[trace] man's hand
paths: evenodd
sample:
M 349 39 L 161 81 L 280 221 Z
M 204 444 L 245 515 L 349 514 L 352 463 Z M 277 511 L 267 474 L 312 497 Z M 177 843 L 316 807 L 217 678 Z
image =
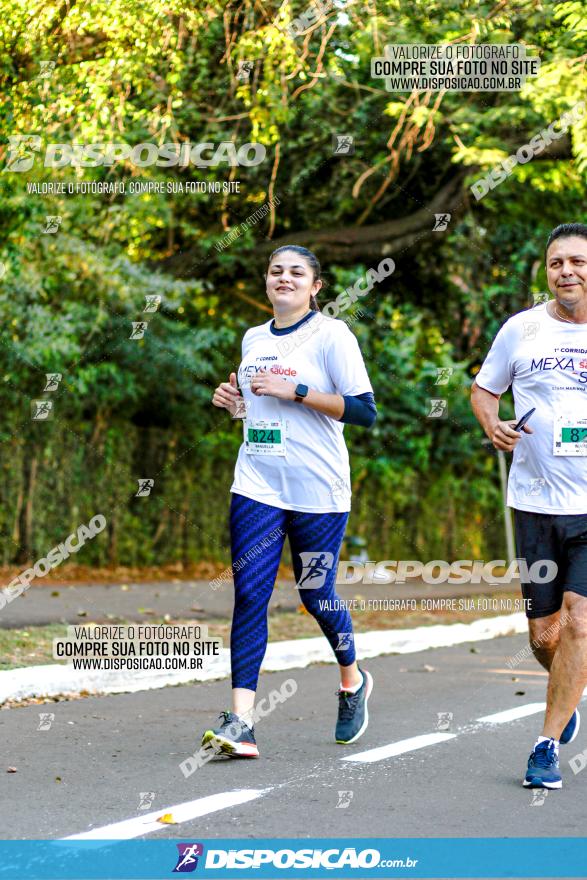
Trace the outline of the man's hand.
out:
M 296 385 L 292 382 L 264 370 L 257 373 L 250 383 L 251 391 L 258 396 L 265 395 L 287 400 L 294 400 Z
M 221 383 L 215 390 L 212 400 L 213 405 L 222 408 L 226 408 L 234 418 L 235 413 L 243 401 L 243 399 L 237 387 L 237 378 L 234 372 L 230 374 L 229 383 Z
M 515 431 L 514 427 L 517 422 L 518 420 L 498 421 L 489 437 L 496 449 L 508 452 L 512 452 L 522 436 L 521 431 Z M 529 434 L 533 433 L 533 429 L 526 425 L 521 430 Z

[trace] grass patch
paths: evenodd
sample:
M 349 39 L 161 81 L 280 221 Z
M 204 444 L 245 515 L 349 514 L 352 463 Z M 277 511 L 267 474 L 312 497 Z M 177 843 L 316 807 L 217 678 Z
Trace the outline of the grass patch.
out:
M 500 593 L 499 597 L 488 597 L 482 594 L 461 600 L 473 605 L 458 611 L 459 600 L 454 600 L 457 604 L 457 610 L 422 610 L 420 600 L 416 600 L 417 609 L 404 611 L 350 609 L 356 634 L 376 630 L 409 629 L 420 626 L 457 623 L 470 623 L 479 618 L 499 616 L 521 610 L 516 604 L 520 597 L 517 593 Z M 66 636 L 66 624 L 53 624 L 44 626 L 21 629 L 0 629 L 0 670 L 59 662 L 52 657 L 53 638 Z M 297 611 L 286 611 L 272 610 L 269 616 L 269 641 L 276 641 L 321 636 L 321 630 L 312 616 L 300 605 Z M 155 617 L 141 623 L 145 625 L 170 624 L 189 625 L 200 624 L 208 627 L 208 636 L 221 638 L 225 648 L 229 646 L 231 624 L 229 619 L 199 620 L 195 619 L 169 620 L 168 615 Z M 137 622 L 118 619 L 105 623 L 126 625 Z M 488 598 L 492 600 L 489 607 L 482 607 Z

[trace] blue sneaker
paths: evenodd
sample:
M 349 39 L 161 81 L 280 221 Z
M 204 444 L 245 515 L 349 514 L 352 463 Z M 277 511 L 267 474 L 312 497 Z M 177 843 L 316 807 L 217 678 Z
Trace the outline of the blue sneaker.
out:
M 338 716 L 335 733 L 336 743 L 347 744 L 352 743 L 359 739 L 365 731 L 368 725 L 368 713 L 367 702 L 373 687 L 373 679 L 369 672 L 359 669 L 363 677 L 363 683 L 356 693 L 352 693 L 342 690 L 335 692 L 339 698 Z
M 562 778 L 559 771 L 559 760 L 555 750 L 554 739 L 549 739 L 541 742 L 535 747 L 528 760 L 528 769 L 523 783 L 524 787 L 555 789 L 562 789 Z
M 224 710 L 219 717 L 224 720 L 219 728 L 206 730 L 202 738 L 202 747 L 208 747 L 219 754 L 224 754 L 234 757 L 259 757 L 259 753 L 254 736 L 254 728 L 250 728 L 235 714 Z
M 567 744 L 573 741 L 576 737 L 579 731 L 580 725 L 580 714 L 577 708 L 570 719 L 563 731 L 560 737 L 560 744 Z

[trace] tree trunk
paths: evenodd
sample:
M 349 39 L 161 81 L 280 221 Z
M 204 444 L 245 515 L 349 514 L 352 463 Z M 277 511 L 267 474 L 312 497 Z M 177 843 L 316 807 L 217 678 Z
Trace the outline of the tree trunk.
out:
M 38 449 L 33 441 L 27 440 L 23 449 L 22 472 L 23 479 L 22 494 L 22 502 L 15 531 L 19 547 L 16 554 L 15 562 L 20 565 L 32 561 L 34 557 L 33 534 L 34 496 L 36 487 L 38 468 Z

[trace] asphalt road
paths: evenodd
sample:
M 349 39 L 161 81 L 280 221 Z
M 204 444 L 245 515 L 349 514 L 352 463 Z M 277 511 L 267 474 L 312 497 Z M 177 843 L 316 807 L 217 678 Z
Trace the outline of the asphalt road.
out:
M 40 580 L 0 611 L 0 628 L 13 628 L 60 623 L 76 624 L 88 620 L 103 622 L 116 620 L 147 621 L 156 616 L 170 615 L 172 619 L 189 619 L 197 616 L 199 620 L 231 617 L 233 604 L 233 588 L 231 580 L 213 590 L 208 581 L 128 583 L 123 590 L 120 584 L 63 586 Z M 455 585 L 439 584 L 430 585 L 414 579 L 405 584 L 353 584 L 336 587 L 341 598 L 350 599 L 359 594 L 366 598 L 435 598 L 469 596 L 483 593 L 497 595 L 504 592 L 519 592 L 519 584 L 514 580 L 510 585 L 472 584 Z M 293 582 L 279 582 L 271 598 L 270 607 L 285 610 L 296 610 L 301 600 Z
M 522 635 L 413 654 L 381 657 L 364 662 L 376 681 L 370 704 L 370 727 L 358 743 L 342 747 L 333 741 L 336 708 L 337 668 L 328 665 L 262 675 L 259 697 L 293 677 L 298 691 L 256 726 L 261 757 L 257 760 L 214 759 L 185 779 L 178 766 L 199 748 L 199 736 L 228 704 L 229 682 L 221 681 L 122 695 L 89 698 L 0 711 L 2 754 L 0 804 L 4 839 L 53 839 L 94 832 L 100 838 L 119 836 L 200 839 L 220 837 L 461 837 L 584 836 L 587 825 L 587 773 L 574 774 L 567 761 L 586 747 L 587 723 L 571 746 L 561 747 L 564 788 L 542 797 L 521 787 L 527 756 L 541 725 L 542 711 L 505 722 L 478 721 L 486 716 L 544 701 L 546 679 L 533 659 L 526 660 L 512 674 L 505 662 L 526 644 Z M 415 748 L 413 738 L 432 734 L 434 740 L 450 734 L 454 737 Z M 49 728 L 39 731 L 39 712 L 55 713 Z M 374 761 L 357 760 L 359 754 L 387 746 L 387 754 L 366 755 Z M 182 822 L 166 825 L 152 821 L 165 812 Z M 131 819 L 124 832 L 110 826 Z M 141 796 L 149 808 L 140 810 Z M 176 805 L 195 802 L 182 810 Z

